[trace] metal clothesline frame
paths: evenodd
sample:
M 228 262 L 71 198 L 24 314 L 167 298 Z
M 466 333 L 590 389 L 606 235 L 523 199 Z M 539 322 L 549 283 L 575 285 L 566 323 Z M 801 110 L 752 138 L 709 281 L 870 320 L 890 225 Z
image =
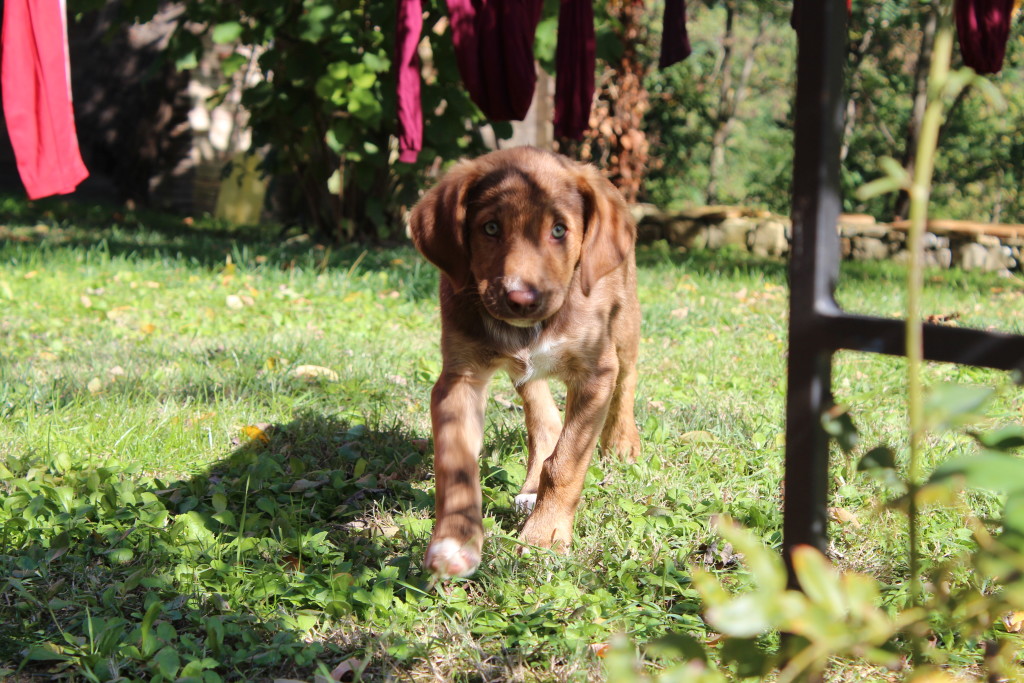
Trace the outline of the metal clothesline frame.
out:
M 828 454 L 829 438 L 820 419 L 833 405 L 831 386 L 832 358 L 839 349 L 905 356 L 905 321 L 845 313 L 833 297 L 839 273 L 840 245 L 836 228 L 841 208 L 839 185 L 840 147 L 843 129 L 843 75 L 847 44 L 847 8 L 844 0 L 807 0 L 797 3 L 798 49 L 792 206 L 793 236 L 789 270 L 790 300 L 783 539 L 783 551 L 788 565 L 793 547 L 804 544 L 827 551 Z M 1008 370 L 1024 369 L 1024 336 L 971 329 L 924 325 L 923 352 L 925 359 Z M 797 587 L 791 571 L 790 586 Z

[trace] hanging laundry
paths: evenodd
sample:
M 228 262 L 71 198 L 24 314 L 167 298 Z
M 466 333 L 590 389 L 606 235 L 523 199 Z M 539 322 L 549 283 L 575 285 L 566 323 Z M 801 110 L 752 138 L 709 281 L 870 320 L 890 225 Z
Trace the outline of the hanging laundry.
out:
M 1001 70 L 1009 34 L 1015 0 L 955 0 L 954 9 L 958 40 L 962 57 L 965 64 L 980 74 L 994 74 Z
M 1 55 L 0 62 L 0 78 L 4 116 L 20 176 L 30 199 L 71 192 L 89 175 L 80 155 L 72 107 L 65 7 L 62 0 L 4 0 Z
M 449 13 L 450 28 L 461 78 L 472 99 L 488 118 L 495 121 L 523 120 L 532 102 L 536 81 L 533 44 L 544 0 L 446 0 Z M 557 33 L 554 132 L 557 137 L 580 139 L 588 128 L 595 86 L 596 46 L 592 0 L 561 0 Z M 398 55 L 398 112 L 400 161 L 413 163 L 422 145 L 419 60 L 416 51 L 422 29 L 422 0 L 399 0 L 396 48 Z M 664 18 L 664 34 L 659 67 L 665 68 L 687 57 L 691 51 L 686 25 L 685 0 L 667 0 Z
M 592 0 L 562 0 L 559 15 L 555 65 L 556 75 L 554 126 L 554 136 L 580 140 L 589 126 L 589 119 L 595 86 L 596 48 Z
M 686 9 L 685 0 L 666 0 L 663 18 L 663 26 L 662 41 L 659 62 L 659 69 L 664 69 L 687 58 L 692 52 L 686 24 Z
M 420 61 L 417 50 L 422 30 L 423 18 L 421 0 L 400 0 L 398 8 L 397 41 L 398 66 L 397 71 L 397 104 L 399 139 L 399 162 L 414 163 L 422 147 L 423 129 L 422 108 L 420 94 L 421 81 L 420 70 Z
M 544 0 L 447 0 L 452 36 L 459 70 L 463 81 L 473 100 L 489 119 L 499 121 L 524 119 L 532 101 L 536 80 L 533 44 Z

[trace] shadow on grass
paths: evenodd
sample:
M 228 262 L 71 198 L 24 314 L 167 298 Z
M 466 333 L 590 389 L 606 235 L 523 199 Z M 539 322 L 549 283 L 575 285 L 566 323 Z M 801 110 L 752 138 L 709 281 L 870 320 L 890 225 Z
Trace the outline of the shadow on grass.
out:
M 395 601 L 426 594 L 417 563 L 429 532 L 432 495 L 420 482 L 427 476 L 426 444 L 396 426 L 368 427 L 317 414 L 306 414 L 285 425 L 253 425 L 243 429 L 249 440 L 208 471 L 186 479 L 167 482 L 112 463 L 100 467 L 28 455 L 7 460 L 5 509 L 20 512 L 4 521 L 0 571 L 9 578 L 0 591 L 0 677 L 19 669 L 25 675 L 103 680 L 145 677 L 256 680 L 308 673 L 317 660 L 338 661 L 354 650 L 373 649 L 369 642 Z M 342 628 L 329 634 L 318 631 L 327 614 Z

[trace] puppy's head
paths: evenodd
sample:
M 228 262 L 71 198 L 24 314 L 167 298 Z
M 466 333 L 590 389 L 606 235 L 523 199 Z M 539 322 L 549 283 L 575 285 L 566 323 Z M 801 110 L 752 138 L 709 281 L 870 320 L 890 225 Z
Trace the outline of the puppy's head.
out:
M 457 165 L 414 207 L 409 227 L 418 249 L 445 274 L 456 291 L 471 286 L 476 289 L 489 314 L 514 326 L 532 326 L 558 312 L 577 278 L 586 297 L 600 279 L 620 266 L 632 251 L 636 231 L 621 194 L 592 167 L 575 163 L 557 155 L 526 147 L 497 151 Z

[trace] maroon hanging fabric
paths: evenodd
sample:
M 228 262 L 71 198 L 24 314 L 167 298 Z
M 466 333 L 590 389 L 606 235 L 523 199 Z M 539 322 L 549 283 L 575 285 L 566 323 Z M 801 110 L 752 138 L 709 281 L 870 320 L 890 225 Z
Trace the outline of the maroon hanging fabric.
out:
M 1010 28 L 1013 8 L 1013 0 L 955 0 L 954 8 L 958 39 L 963 60 L 966 65 L 972 67 L 978 74 L 992 74 L 1001 71 Z
M 664 69 L 687 58 L 692 52 L 686 24 L 686 9 L 685 0 L 666 0 L 663 21 L 663 31 L 659 65 L 659 69 Z
M 3 8 L 2 44 L 2 95 L 4 115 L 19 174 L 30 199 L 71 192 L 89 175 L 80 155 L 72 107 L 64 10 L 60 0 L 5 0 Z
M 397 101 L 399 152 L 399 161 L 409 163 L 415 162 L 422 147 L 423 129 L 422 107 L 420 96 L 420 62 L 417 49 L 421 37 L 423 18 L 421 0 L 399 0 L 396 37 L 398 62 L 397 71 Z
M 562 0 L 559 15 L 555 64 L 556 72 L 554 127 L 554 136 L 580 140 L 589 126 L 589 119 L 595 86 L 596 44 L 592 0 Z
M 544 0 L 447 0 L 453 41 L 460 75 L 472 99 L 489 119 L 499 121 L 524 119 L 532 101 L 536 78 L 533 50 L 533 44 Z

